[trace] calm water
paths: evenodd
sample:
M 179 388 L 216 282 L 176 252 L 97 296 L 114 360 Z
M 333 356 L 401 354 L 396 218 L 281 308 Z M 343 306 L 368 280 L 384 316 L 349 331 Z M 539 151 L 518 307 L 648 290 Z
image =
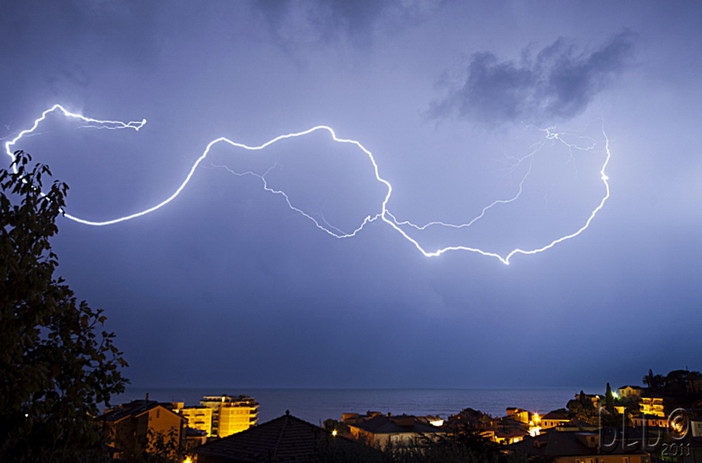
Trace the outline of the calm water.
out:
M 320 424 L 327 418 L 339 419 L 342 412 L 354 412 L 363 413 L 370 410 L 396 414 L 437 415 L 445 418 L 469 407 L 497 416 L 504 416 L 506 407 L 518 407 L 541 413 L 564 407 L 577 391 L 569 389 L 501 390 L 462 389 L 374 389 L 236 389 L 232 390 L 204 389 L 130 388 L 123 394 L 115 398 L 112 403 L 121 403 L 136 399 L 143 399 L 148 391 L 150 399 L 165 402 L 175 401 L 184 402 L 188 405 L 197 405 L 202 395 L 218 395 L 223 394 L 236 395 L 245 394 L 253 397 L 260 403 L 259 424 L 284 414 L 287 409 L 294 415 L 314 424 Z

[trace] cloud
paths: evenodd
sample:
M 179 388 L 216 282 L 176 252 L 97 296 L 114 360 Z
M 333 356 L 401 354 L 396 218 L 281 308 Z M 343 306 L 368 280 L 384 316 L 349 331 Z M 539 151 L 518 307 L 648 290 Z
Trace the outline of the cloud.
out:
M 467 72 L 457 84 L 449 85 L 449 93 L 444 99 L 436 101 L 430 107 L 430 115 L 434 117 L 444 117 L 456 114 L 461 117 L 477 119 L 490 126 L 513 121 L 537 122 L 569 119 L 583 112 L 596 96 L 609 85 L 630 63 L 634 46 L 634 33 L 625 32 L 615 36 L 596 50 L 589 52 L 579 51 L 576 46 L 561 38 L 538 52 L 535 57 L 526 49 L 520 61 L 501 61 L 491 52 L 474 53 L 467 67 Z
M 106 78 L 96 69 L 105 69 L 105 63 L 109 63 L 113 69 L 142 69 L 153 67 L 159 53 L 159 39 L 153 31 L 159 17 L 159 7 L 143 2 L 106 2 L 102 1 L 84 2 L 76 0 L 61 2 L 43 2 L 36 0 L 28 0 L 24 2 L 13 2 L 3 5 L 3 13 L 0 17 L 0 42 L 11 45 L 0 48 L 0 60 L 18 77 L 0 89 L 0 98 L 8 111 L 18 111 L 25 107 L 58 101 L 69 102 L 78 106 L 87 99 L 91 87 L 97 79 Z
M 278 1 L 256 2 L 255 6 L 263 15 L 274 37 L 287 43 L 325 43 L 343 38 L 355 45 L 366 45 L 373 41 L 374 35 L 381 26 L 386 34 L 391 30 L 400 29 L 411 25 L 444 6 L 445 0 L 405 0 L 401 2 L 386 2 L 374 0 L 313 0 L 302 2 L 288 0 Z

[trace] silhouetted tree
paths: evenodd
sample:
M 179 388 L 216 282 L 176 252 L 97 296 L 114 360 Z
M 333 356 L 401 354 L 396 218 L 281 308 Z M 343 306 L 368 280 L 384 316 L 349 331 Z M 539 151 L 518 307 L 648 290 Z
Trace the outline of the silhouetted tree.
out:
M 665 379 L 662 375 L 654 375 L 651 368 L 648 373 L 643 379 L 643 383 L 649 387 L 653 391 L 658 391 L 664 387 Z
M 477 431 L 494 429 L 497 423 L 495 419 L 489 415 L 478 410 L 475 410 L 471 408 L 466 408 L 457 414 L 449 416 L 445 426 L 452 431 L 456 432 Z
M 332 419 L 328 419 L 323 422 L 323 428 L 328 431 L 331 432 L 337 431 L 335 432 L 342 435 L 350 435 L 350 430 L 347 424 L 343 422 Z
M 50 238 L 58 232 L 55 220 L 62 212 L 67 185 L 55 181 L 46 191 L 42 190 L 42 178 L 52 175 L 47 167 L 39 164 L 29 167 L 31 156 L 18 151 L 13 165 L 16 170 L 0 169 L 0 462 L 63 462 L 98 461 L 103 455 L 103 439 L 92 418 L 98 413 L 98 404 L 109 401 L 111 395 L 123 391 L 126 380 L 118 369 L 127 365 L 113 342 L 114 334 L 100 330 L 106 318 L 102 311 L 90 308 L 84 301 L 78 303 L 73 292 L 55 273 L 58 264 L 57 255 L 51 251 Z
M 567 404 L 567 412 L 570 417 L 589 423 L 596 423 L 599 416 L 599 410 L 594 405 L 592 401 L 582 390 L 575 399 L 571 399 Z
M 131 463 L 181 463 L 185 457 L 185 453 L 179 441 L 179 431 L 172 427 L 169 432 L 156 431 L 148 429 L 145 435 L 137 439 L 132 435 L 117 435 L 115 444 L 118 449 L 122 449 L 119 459 Z
M 605 402 L 605 407 L 611 414 L 614 410 L 614 406 L 615 400 L 614 395 L 612 391 L 611 386 L 609 382 L 606 383 Z

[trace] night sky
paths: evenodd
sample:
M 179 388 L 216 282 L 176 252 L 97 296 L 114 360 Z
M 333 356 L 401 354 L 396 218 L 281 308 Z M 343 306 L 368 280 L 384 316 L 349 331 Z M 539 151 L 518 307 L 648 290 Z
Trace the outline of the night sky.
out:
M 611 158 L 606 170 L 612 194 L 582 234 L 535 255 L 514 255 L 507 266 L 494 257 L 461 251 L 430 258 L 379 218 L 351 238 L 337 239 L 291 208 L 282 195 L 266 192 L 259 177 L 230 172 L 266 174 L 268 188 L 287 193 L 290 203 L 336 233 L 350 232 L 381 210 L 387 188 L 376 180 L 369 157 L 353 145 L 333 143 L 324 131 L 284 141 L 257 152 L 217 145 L 176 200 L 146 216 L 100 228 L 60 218 L 55 245 L 62 275 L 80 298 L 103 309 L 130 366 L 125 372 L 135 386 L 320 387 L 357 388 L 599 387 L 638 384 L 651 367 L 657 374 L 680 368 L 702 369 L 701 303 L 702 147 L 699 124 L 702 119 L 702 6 L 695 2 L 523 1 L 361 1 L 159 2 L 76 0 L 5 2 L 0 7 L 0 55 L 5 66 L 0 87 L 0 137 L 8 141 L 54 103 L 96 119 L 149 121 L 141 130 L 99 130 L 55 114 L 14 148 L 28 151 L 70 187 L 66 212 L 89 220 L 107 220 L 145 210 L 172 194 L 210 141 L 221 136 L 250 146 L 322 124 L 368 148 L 393 191 L 386 208 L 398 221 L 467 223 L 494 201 L 503 200 L 470 227 L 400 228 L 429 251 L 448 246 L 469 246 L 504 255 L 516 248 L 536 249 L 579 230 L 607 193 L 599 172 L 610 148 Z

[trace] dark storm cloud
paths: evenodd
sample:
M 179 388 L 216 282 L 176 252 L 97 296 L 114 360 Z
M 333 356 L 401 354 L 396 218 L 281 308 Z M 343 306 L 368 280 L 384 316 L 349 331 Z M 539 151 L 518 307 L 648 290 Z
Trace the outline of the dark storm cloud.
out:
M 242 1 L 27 0 L 3 2 L 0 11 L 0 56 L 5 67 L 0 92 L 0 138 L 15 135 L 50 105 L 58 102 L 97 118 L 150 120 L 144 131 L 96 132 L 58 123 L 27 145 L 37 161 L 49 163 L 59 179 L 70 182 L 69 209 L 107 219 L 148 207 L 172 192 L 210 139 L 223 135 L 250 145 L 318 124 L 331 124 L 340 136 L 358 139 L 376 155 L 381 175 L 394 183 L 392 209 L 410 220 L 465 219 L 491 201 L 516 194 L 521 170 L 508 171 L 510 158 L 528 153 L 535 132 L 472 130 L 462 117 L 495 125 L 528 119 L 566 118 L 609 99 L 617 104 L 601 105 L 612 150 L 612 197 L 585 234 L 538 256 L 523 256 L 507 267 L 490 258 L 462 252 L 427 260 L 393 230 L 377 220 L 355 239 L 336 241 L 287 208 L 282 198 L 265 193 L 255 178 L 236 178 L 203 165 L 178 200 L 154 214 L 110 227 L 90 227 L 62 218 L 53 248 L 60 257 L 60 272 L 79 297 L 107 312 L 109 327 L 132 367 L 126 372 L 135 385 L 230 387 L 578 387 L 633 382 L 651 368 L 661 372 L 687 365 L 699 370 L 702 287 L 699 283 L 702 213 L 697 121 L 702 118 L 700 4 L 672 8 L 661 2 L 547 2 L 368 1 L 278 0 Z M 496 246 L 521 245 L 510 237 L 547 240 L 578 228 L 588 211 L 575 218 L 569 203 L 595 205 L 603 193 L 597 168 L 604 152 L 572 153 L 555 144 L 541 155 L 521 201 L 491 210 L 489 218 L 461 237 L 467 245 L 481 244 L 483 236 Z M 279 146 L 256 154 L 227 148 L 212 154 L 242 170 L 284 157 L 291 167 L 275 171 L 300 193 L 300 207 L 328 208 L 335 197 L 362 206 L 357 190 L 343 190 L 334 179 L 375 183 L 363 157 L 357 158 L 362 178 L 333 158 L 359 152 L 350 146 L 340 151 L 326 137 Z M 442 127 L 431 127 L 416 112 L 433 100 Z M 451 62 L 457 79 L 437 91 L 430 84 Z M 540 340 L 538 362 L 534 358 L 521 339 Z M 658 342 L 641 345 L 641 333 L 655 333 Z M 603 141 L 595 124 L 582 134 Z M 352 210 L 346 206 L 333 209 L 344 220 Z M 636 72 L 626 70 L 636 49 Z M 641 35 L 616 34 L 630 28 Z M 663 308 L 670 323 L 659 322 Z
M 431 104 L 430 115 L 440 117 L 454 114 L 479 120 L 491 125 L 512 121 L 540 122 L 545 120 L 566 119 L 573 117 L 584 111 L 597 94 L 606 88 L 629 63 L 632 56 L 634 35 L 628 31 L 614 37 L 595 51 L 583 52 L 563 38 L 544 48 L 532 59 L 532 54 L 525 50 L 520 61 L 501 61 L 489 51 L 473 54 L 467 69 L 467 76 L 454 86 L 447 98 Z
M 7 2 L 0 17 L 0 40 L 5 44 L 11 44 L 0 49 L 0 57 L 7 68 L 16 76 L 11 85 L 0 90 L 0 95 L 6 107 L 19 108 L 37 101 L 63 100 L 78 103 L 84 100 L 97 75 L 95 69 L 105 69 L 105 61 L 115 68 L 130 68 L 152 66 L 158 53 L 158 42 L 153 33 L 158 17 L 158 7 L 140 2 L 45 2 L 30 0 L 26 2 Z

